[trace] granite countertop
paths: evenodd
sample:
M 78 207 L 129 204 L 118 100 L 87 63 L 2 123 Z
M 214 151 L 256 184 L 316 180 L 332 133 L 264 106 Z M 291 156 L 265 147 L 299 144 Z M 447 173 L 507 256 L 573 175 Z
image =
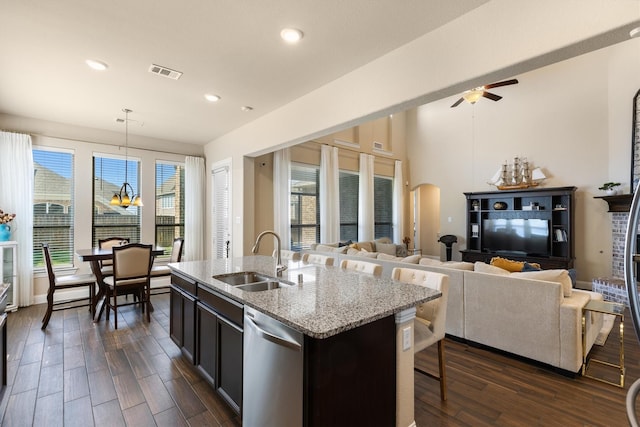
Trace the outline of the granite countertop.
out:
M 337 267 L 330 267 L 306 264 L 301 261 L 289 261 L 281 279 L 294 283 L 294 286 L 258 292 L 246 292 L 213 278 L 214 275 L 246 271 L 253 271 L 275 276 L 275 262 L 272 256 L 248 256 L 247 257 L 202 261 L 192 261 L 169 264 L 170 268 L 232 299 L 256 309 L 272 317 L 313 338 L 326 338 L 388 316 L 440 296 L 439 292 L 422 286 L 407 284 L 366 274 L 345 271 Z M 303 284 L 297 284 L 299 273 L 303 275 Z

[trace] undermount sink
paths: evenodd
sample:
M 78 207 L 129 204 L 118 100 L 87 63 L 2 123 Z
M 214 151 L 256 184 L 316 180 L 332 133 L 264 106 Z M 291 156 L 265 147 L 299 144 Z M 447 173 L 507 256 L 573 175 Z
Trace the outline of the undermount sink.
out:
M 293 286 L 293 283 L 278 279 L 260 273 L 252 272 L 239 272 L 237 273 L 233 273 L 217 275 L 213 276 L 213 278 L 248 292 L 255 292 Z

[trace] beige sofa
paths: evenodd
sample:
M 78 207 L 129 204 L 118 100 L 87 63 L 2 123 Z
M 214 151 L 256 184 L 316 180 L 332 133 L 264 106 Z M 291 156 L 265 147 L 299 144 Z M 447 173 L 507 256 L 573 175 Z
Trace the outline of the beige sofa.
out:
M 358 249 L 350 248 L 349 245 L 341 246 L 339 242 L 318 244 L 314 243 L 309 247 L 313 251 L 326 252 L 330 252 L 346 254 L 347 251 L 351 252 L 360 250 L 365 253 L 374 254 L 383 253 L 392 256 L 407 256 L 407 251 L 406 246 L 401 244 L 394 244 L 390 238 L 381 238 L 371 241 L 364 241 L 352 242 L 351 245 L 355 245 Z
M 427 258 L 414 258 L 409 262 L 401 262 L 402 258 L 390 259 L 371 258 L 367 260 L 383 265 L 382 277 L 390 277 L 394 267 L 407 267 L 447 274 L 449 278 L 449 297 L 447 307 L 446 331 L 448 335 L 488 346 L 544 363 L 574 373 L 581 369 L 582 359 L 582 308 L 591 299 L 603 299 L 601 294 L 584 290 L 572 289 L 567 274 L 562 274 L 558 281 L 535 279 L 536 273 L 493 274 L 474 270 L 480 266 L 463 262 L 442 262 Z M 602 326 L 602 314 L 587 313 L 587 352 L 591 348 Z M 331 254 L 335 259 L 334 266 L 344 259 L 362 259 L 362 256 L 336 253 Z M 543 277 L 552 277 L 551 272 L 545 270 Z

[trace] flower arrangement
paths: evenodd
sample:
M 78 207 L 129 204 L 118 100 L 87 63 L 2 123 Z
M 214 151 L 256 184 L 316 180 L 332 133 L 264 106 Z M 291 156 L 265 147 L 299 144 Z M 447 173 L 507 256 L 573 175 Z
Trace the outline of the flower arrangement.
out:
M 405 237 L 404 237 L 402 241 L 404 245 L 408 248 L 409 243 L 411 242 L 411 238 L 407 236 Z
M 16 214 L 12 214 L 6 213 L 0 209 L 0 224 L 6 224 L 10 222 L 15 218 Z

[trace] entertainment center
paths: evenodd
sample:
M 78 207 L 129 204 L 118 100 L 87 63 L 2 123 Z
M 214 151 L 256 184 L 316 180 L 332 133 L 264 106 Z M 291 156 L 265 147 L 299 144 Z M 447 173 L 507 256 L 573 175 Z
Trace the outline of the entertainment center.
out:
M 461 251 L 463 261 L 473 262 L 478 261 L 489 262 L 495 255 L 516 260 L 538 263 L 545 269 L 562 268 L 566 269 L 573 268 L 574 260 L 574 202 L 576 187 L 553 188 L 464 193 L 466 197 L 467 223 L 467 248 Z

